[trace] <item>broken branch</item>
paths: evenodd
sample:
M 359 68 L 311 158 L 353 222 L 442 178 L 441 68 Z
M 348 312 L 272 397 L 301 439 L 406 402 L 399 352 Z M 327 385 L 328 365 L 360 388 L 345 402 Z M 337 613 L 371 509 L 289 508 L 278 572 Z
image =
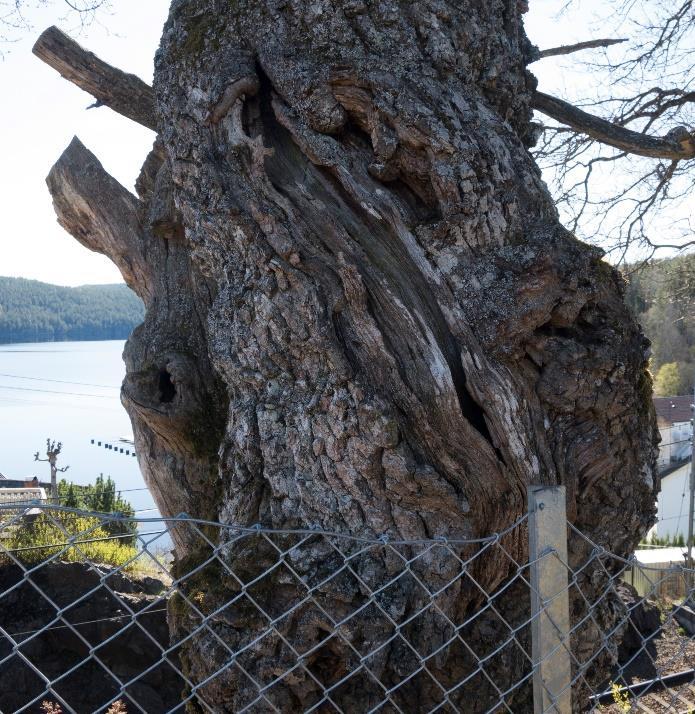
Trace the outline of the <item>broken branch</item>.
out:
M 105 255 L 111 259 L 119 269 L 125 281 L 147 304 L 150 300 L 151 286 L 150 273 L 144 254 L 145 235 L 140 222 L 140 205 L 138 199 L 106 172 L 96 157 L 75 137 L 52 168 L 46 180 L 60 225 L 88 249 Z
M 620 38 L 618 39 L 596 39 L 568 45 L 564 45 L 539 51 L 537 59 L 542 59 L 547 57 L 565 55 L 580 51 L 587 49 L 602 48 L 625 42 L 627 41 L 627 38 Z
M 157 131 L 154 95 L 153 89 L 138 77 L 115 68 L 81 46 L 57 27 L 53 26 L 43 32 L 33 47 L 33 53 L 71 82 L 94 97 L 100 103 L 109 107 L 118 113 L 152 130 Z

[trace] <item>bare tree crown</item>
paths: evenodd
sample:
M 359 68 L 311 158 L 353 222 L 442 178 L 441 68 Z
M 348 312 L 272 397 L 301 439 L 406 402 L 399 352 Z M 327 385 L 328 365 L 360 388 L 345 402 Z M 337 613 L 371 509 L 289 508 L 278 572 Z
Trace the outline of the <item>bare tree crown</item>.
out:
M 599 59 L 584 63 L 586 70 L 596 76 L 596 95 L 580 98 L 581 107 L 536 91 L 533 107 L 547 117 L 535 156 L 545 171 L 560 208 L 571 228 L 585 238 L 609 235 L 605 244 L 617 260 L 633 257 L 638 248 L 642 257 L 650 258 L 660 249 L 682 249 L 693 245 L 688 204 L 695 180 L 691 162 L 695 154 L 695 101 L 693 45 L 695 38 L 695 7 L 691 0 L 674 4 L 660 0 L 614 0 L 606 5 L 607 12 L 602 32 L 611 24 L 630 40 L 598 40 L 538 52 L 538 59 L 571 53 L 593 47 L 605 47 L 620 42 L 619 60 Z M 663 215 L 675 217 L 663 231 Z M 579 7 L 575 0 L 569 0 L 565 8 Z
M 58 9 L 64 10 L 67 18 L 75 19 L 83 26 L 89 25 L 95 18 L 98 11 L 108 9 L 110 5 L 110 0 L 43 0 L 33 3 L 22 0 L 0 0 L 0 43 L 7 43 L 15 41 L 21 35 L 32 28 L 32 13 L 37 7 L 54 5 Z M 0 56 L 3 50 L 0 46 Z

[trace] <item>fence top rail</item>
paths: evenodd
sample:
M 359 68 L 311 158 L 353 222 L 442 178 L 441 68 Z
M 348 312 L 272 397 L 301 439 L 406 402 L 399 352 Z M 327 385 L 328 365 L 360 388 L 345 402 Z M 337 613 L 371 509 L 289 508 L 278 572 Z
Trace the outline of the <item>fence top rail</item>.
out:
M 174 516 L 142 517 L 125 515 L 117 512 L 107 513 L 51 504 L 47 505 L 35 500 L 0 505 L 0 515 L 4 512 L 15 513 L 23 509 L 30 509 L 50 513 L 72 513 L 82 517 L 93 517 L 105 522 L 120 522 L 138 524 L 169 524 L 173 525 L 184 523 L 202 526 L 210 526 L 243 534 L 256 534 L 261 533 L 281 535 L 312 535 L 338 538 L 366 544 L 407 546 L 426 545 L 484 545 L 497 542 L 523 524 L 528 518 L 528 514 L 524 514 L 503 530 L 484 537 L 468 538 L 437 536 L 431 538 L 409 539 L 394 538 L 386 534 L 372 538 L 343 532 L 326 530 L 319 528 L 281 528 L 265 526 L 258 524 L 247 526 L 231 523 L 226 523 L 193 517 L 185 513 L 180 513 Z M 6 524 L 0 523 L 0 529 Z
M 322 536 L 376 546 L 430 546 L 434 545 L 471 546 L 489 546 L 499 542 L 506 536 L 528 520 L 529 514 L 525 513 L 502 531 L 477 538 L 464 538 L 437 536 L 432 538 L 406 539 L 392 537 L 386 534 L 376 537 L 361 536 L 343 532 L 326 530 L 319 528 L 279 528 L 255 524 L 248 526 L 197 518 L 184 513 L 170 516 L 145 517 L 136 515 L 130 516 L 117 512 L 109 513 L 52 504 L 48 505 L 36 500 L 28 500 L 24 502 L 0 503 L 0 519 L 4 513 L 17 514 L 24 509 L 36 515 L 37 511 L 48 513 L 71 513 L 81 517 L 99 519 L 102 523 L 117 522 L 138 525 L 158 525 L 167 530 L 179 524 L 188 524 L 194 526 L 209 526 L 241 535 L 265 534 L 270 535 Z M 681 573 L 695 573 L 695 569 L 688 568 L 686 562 L 671 561 L 667 563 L 646 563 L 637 558 L 637 552 L 625 557 L 598 544 L 568 521 L 568 530 L 592 546 L 592 557 L 610 558 L 627 567 L 634 566 L 643 571 L 651 571 Z M 10 524 L 0 522 L 0 531 Z

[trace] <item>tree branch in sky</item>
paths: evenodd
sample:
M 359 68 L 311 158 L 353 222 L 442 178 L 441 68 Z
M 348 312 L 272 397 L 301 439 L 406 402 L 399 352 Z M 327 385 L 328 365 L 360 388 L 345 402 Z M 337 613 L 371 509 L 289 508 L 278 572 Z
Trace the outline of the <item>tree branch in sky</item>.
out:
M 588 49 L 602 48 L 626 42 L 626 38 L 618 39 L 599 39 L 586 41 L 573 44 L 559 46 L 538 51 L 538 59 L 541 59 L 554 56 L 566 55 L 581 51 Z
M 607 12 L 594 24 L 602 33 L 630 36 L 631 40 L 620 53 L 583 63 L 581 67 L 595 79 L 593 96 L 570 97 L 568 102 L 538 91 L 534 94 L 533 107 L 549 118 L 535 152 L 567 223 L 585 239 L 597 241 L 620 258 L 633 257 L 637 248 L 641 257 L 649 257 L 661 248 L 683 248 L 693 245 L 691 224 L 692 214 L 691 203 L 695 180 L 691 160 L 695 155 L 695 56 L 691 50 L 695 42 L 695 6 L 693 0 L 682 0 L 676 4 L 663 0 L 614 0 L 600 7 Z M 565 11 L 585 12 L 575 0 L 569 0 Z M 565 54 L 551 50 L 546 56 Z

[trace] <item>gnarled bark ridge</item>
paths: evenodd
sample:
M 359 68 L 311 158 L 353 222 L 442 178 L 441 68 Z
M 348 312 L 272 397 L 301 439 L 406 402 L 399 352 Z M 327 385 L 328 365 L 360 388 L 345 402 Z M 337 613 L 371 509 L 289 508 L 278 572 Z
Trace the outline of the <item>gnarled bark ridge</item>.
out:
M 361 535 L 405 538 L 482 536 L 505 528 L 524 512 L 527 484 L 566 484 L 571 518 L 579 528 L 614 549 L 630 549 L 649 525 L 654 505 L 654 430 L 644 338 L 623 305 L 621 280 L 594 249 L 578 242 L 559 223 L 552 201 L 527 150 L 534 80 L 525 68 L 534 56 L 524 35 L 517 1 L 250 0 L 173 2 L 156 62 L 155 89 L 159 136 L 138 183 L 139 199 L 103 179 L 98 199 L 62 168 L 77 162 L 92 166 L 95 158 L 73 143 L 48 180 L 62 224 L 87 245 L 110 255 L 149 305 L 145 322 L 128 341 L 123 399 L 133 421 L 141 465 L 161 509 L 247 525 L 318 527 Z M 216 711 L 234 711 L 250 701 L 250 681 L 232 667 L 206 685 L 203 694 Z M 220 667 L 219 650 L 204 632 L 190 640 L 184 658 L 190 678 L 200 682 Z M 298 676 L 272 688 L 276 707 L 301 711 L 317 697 L 316 681 Z M 220 615 L 218 635 L 234 648 L 263 622 Z M 488 592 L 509 576 L 509 559 L 491 554 L 474 574 Z M 479 592 L 458 587 L 445 601 L 455 619 L 478 605 Z M 436 692 L 413 685 L 402 701 L 406 711 L 426 711 L 436 704 Z M 279 655 L 263 641 L 246 666 L 261 677 Z M 444 653 L 436 663 L 448 682 L 466 675 L 462 657 Z M 357 680 L 343 692 L 348 710 L 368 709 L 369 693 Z M 500 690 L 527 665 L 519 653 L 499 665 Z M 203 556 L 204 548 L 179 536 L 179 558 L 187 567 Z M 229 565 L 262 564 L 264 554 L 230 551 Z M 425 618 L 413 636 L 423 647 L 433 642 L 435 623 Z M 381 653 L 380 672 L 397 674 L 398 647 Z M 172 620 L 178 633 L 195 627 L 194 615 L 179 607 Z M 511 554 L 523 560 L 526 541 L 518 531 L 504 545 Z M 474 690 L 482 712 L 491 687 L 476 677 Z M 505 606 L 511 619 L 527 605 L 512 596 Z M 209 595 L 221 605 L 229 594 L 218 582 Z M 325 634 L 306 626 L 307 648 Z M 313 657 L 329 661 L 337 655 L 322 648 Z M 454 696 L 461 704 L 471 694 L 462 686 Z M 401 602 L 415 596 L 404 583 Z

